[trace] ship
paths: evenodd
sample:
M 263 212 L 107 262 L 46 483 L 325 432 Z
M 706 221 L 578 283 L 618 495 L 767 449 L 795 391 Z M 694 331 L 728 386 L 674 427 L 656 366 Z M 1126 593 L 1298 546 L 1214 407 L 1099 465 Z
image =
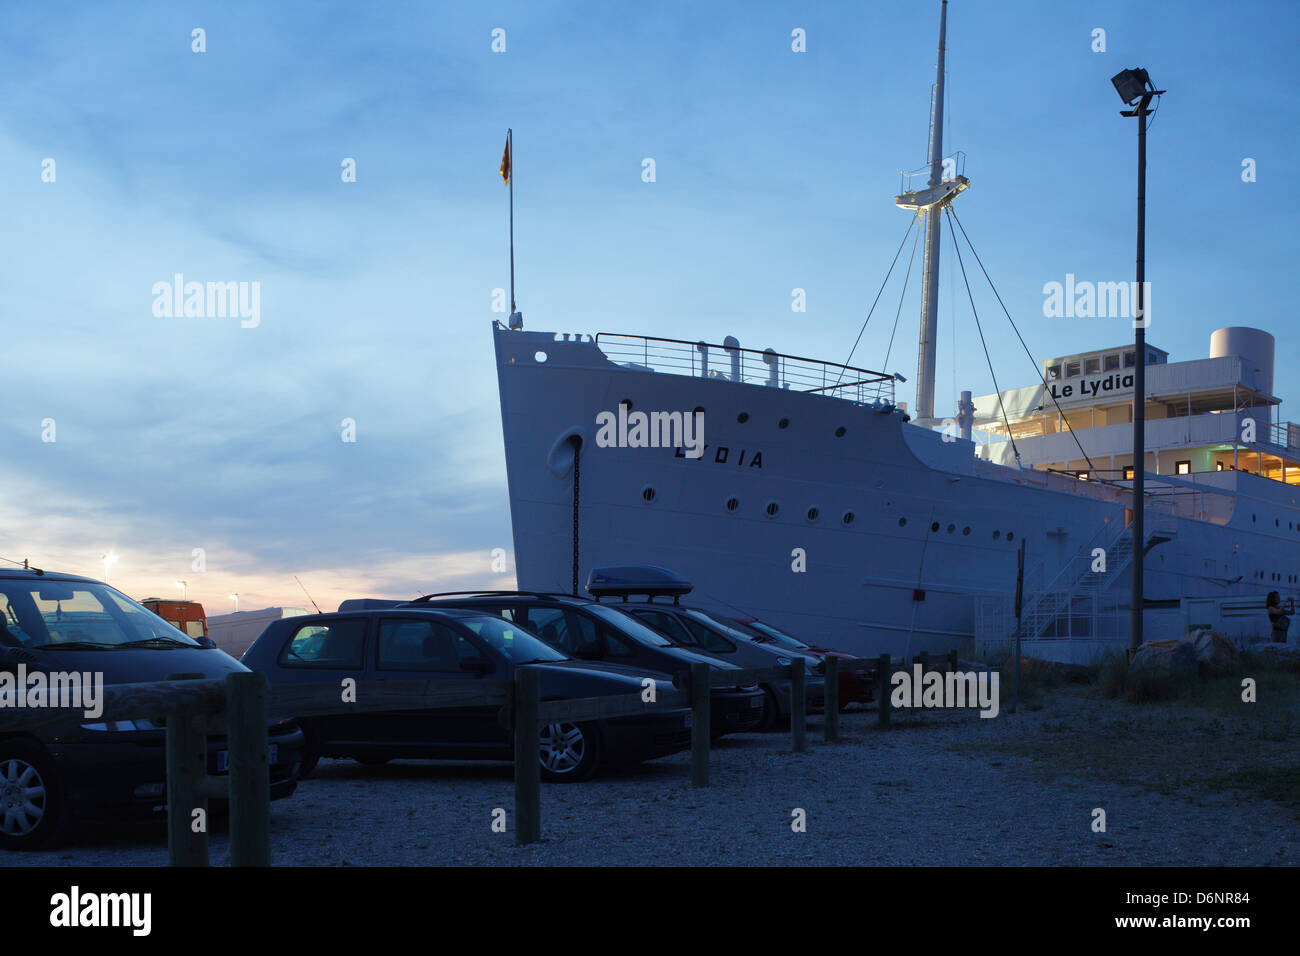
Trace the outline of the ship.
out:
M 936 417 L 933 407 L 941 215 L 971 183 L 943 149 L 945 1 L 923 185 L 906 175 L 896 205 L 913 213 L 925 236 L 915 407 L 895 400 L 903 376 L 742 345 L 733 335 L 715 343 L 613 332 L 586 333 L 526 331 L 520 313 L 492 323 L 518 588 L 579 594 L 592 568 L 636 564 L 665 566 L 694 582 L 693 601 L 763 619 L 807 640 L 864 655 L 959 651 L 989 656 L 1018 639 L 1025 655 L 1083 664 L 1130 647 L 1130 585 L 1134 562 L 1142 562 L 1141 634 L 1148 640 L 1176 637 L 1207 626 L 1241 642 L 1268 638 L 1267 594 L 1293 602 L 1300 588 L 1300 426 L 1281 420 L 1273 382 L 1274 338 L 1265 330 L 1235 325 L 1213 331 L 1206 356 L 1173 361 L 1165 350 L 1132 342 L 1043 360 L 1036 383 L 976 397 L 964 391 L 952 417 Z M 1144 370 L 1145 459 L 1134 462 L 1135 371 Z M 1135 466 L 1142 469 L 1141 503 L 1135 501 Z

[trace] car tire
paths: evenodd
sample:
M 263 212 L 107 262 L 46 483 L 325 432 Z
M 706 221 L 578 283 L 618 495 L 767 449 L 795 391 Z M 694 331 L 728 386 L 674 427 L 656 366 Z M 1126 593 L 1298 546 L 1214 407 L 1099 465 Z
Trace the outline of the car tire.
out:
M 588 779 L 595 773 L 600 761 L 601 751 L 601 741 L 596 725 L 589 723 L 560 722 L 541 726 L 539 745 L 539 758 L 542 780 L 555 783 L 579 782 Z
M 71 813 L 66 805 L 66 796 L 52 758 L 40 745 L 25 739 L 0 740 L 0 847 L 11 850 L 37 850 L 57 845 L 65 839 L 72 827 Z

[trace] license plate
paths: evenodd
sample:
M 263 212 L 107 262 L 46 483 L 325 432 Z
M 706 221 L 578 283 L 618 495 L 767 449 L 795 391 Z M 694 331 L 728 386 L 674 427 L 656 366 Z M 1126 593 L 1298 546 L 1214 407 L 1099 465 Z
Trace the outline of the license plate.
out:
M 229 768 L 228 751 L 222 750 L 217 752 L 217 773 L 227 772 Z M 278 744 L 270 744 L 268 747 L 268 764 L 273 765 L 278 762 Z
M 689 712 L 684 715 L 684 727 L 689 729 L 693 727 L 693 713 Z
M 760 709 L 763 705 L 763 699 L 760 697 L 756 697 L 749 700 L 749 707 L 752 709 Z

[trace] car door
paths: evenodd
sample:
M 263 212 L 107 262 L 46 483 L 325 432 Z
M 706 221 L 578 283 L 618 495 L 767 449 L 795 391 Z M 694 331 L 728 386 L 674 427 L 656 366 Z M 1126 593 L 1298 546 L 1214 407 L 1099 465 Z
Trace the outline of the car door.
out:
M 410 616 L 379 617 L 375 647 L 375 673 L 378 680 L 406 680 L 417 679 L 462 682 L 468 687 L 484 676 L 503 677 L 506 669 L 503 661 L 457 625 L 437 618 Z M 392 712 L 383 732 L 388 741 L 413 753 L 444 753 L 448 755 L 500 748 L 508 745 L 508 734 L 498 721 L 499 705 L 472 705 Z M 485 658 L 495 670 L 489 674 L 464 669 L 461 664 L 473 658 Z
M 366 665 L 371 618 L 365 616 L 334 619 L 310 619 L 287 627 L 288 634 L 276 657 L 276 681 L 296 683 L 340 683 L 346 679 L 361 681 L 371 678 Z M 374 733 L 374 714 L 341 713 L 306 718 L 301 722 L 320 745 L 366 740 Z

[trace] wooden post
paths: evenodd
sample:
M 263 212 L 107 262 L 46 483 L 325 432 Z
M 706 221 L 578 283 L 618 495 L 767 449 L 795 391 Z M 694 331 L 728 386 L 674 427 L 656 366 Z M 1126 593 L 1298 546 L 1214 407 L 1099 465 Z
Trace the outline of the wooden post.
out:
M 889 653 L 880 654 L 876 669 L 876 692 L 878 708 L 878 722 L 880 727 L 888 727 L 890 723 L 890 708 L 891 674 L 892 664 Z
M 231 863 L 232 867 L 270 866 L 270 772 L 268 751 L 269 691 L 267 679 L 261 672 L 231 673 L 226 677 L 227 699 L 230 833 Z
M 202 786 L 206 773 L 207 746 L 206 736 L 195 729 L 195 713 L 182 710 L 167 714 L 165 738 L 166 760 L 167 818 L 169 861 L 170 866 L 209 866 L 208 827 L 209 823 L 208 802 Z M 201 674 L 170 674 L 166 680 L 186 680 L 202 678 Z M 201 811 L 201 829 L 196 833 L 194 829 L 196 810 Z
M 791 665 L 791 701 L 790 718 L 792 751 L 803 753 L 806 749 L 806 702 L 807 686 L 806 671 L 803 658 L 793 658 Z
M 824 739 L 828 742 L 836 742 L 839 738 L 839 684 L 838 680 L 839 662 L 837 658 L 831 654 L 824 658 L 825 666 L 824 693 Z
M 539 673 L 534 669 L 522 667 L 515 670 L 514 685 L 514 727 L 515 821 L 516 843 L 522 845 L 540 841 L 540 766 Z
M 692 726 L 691 779 L 693 787 L 707 787 L 709 783 L 709 755 L 711 735 L 710 682 L 710 666 L 703 662 L 691 663 L 689 682 L 693 718 Z

